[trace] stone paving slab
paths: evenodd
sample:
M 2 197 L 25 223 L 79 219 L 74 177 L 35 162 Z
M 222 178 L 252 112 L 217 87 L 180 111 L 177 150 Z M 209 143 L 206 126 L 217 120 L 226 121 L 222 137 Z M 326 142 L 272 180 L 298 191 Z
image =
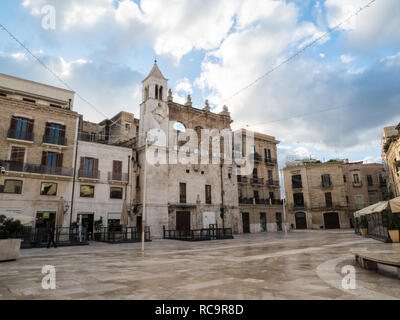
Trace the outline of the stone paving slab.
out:
M 386 270 L 383 274 L 360 269 L 351 257 L 352 250 L 384 250 L 389 245 L 370 239 L 364 239 L 347 230 L 330 231 L 291 232 L 286 239 L 282 233 L 270 233 L 235 236 L 234 240 L 212 241 L 196 243 L 167 240 L 157 240 L 146 244 L 146 252 L 142 255 L 140 243 L 111 245 L 100 243 L 92 243 L 88 246 L 22 250 L 20 259 L 12 262 L 0 263 L 0 299 L 129 299 L 133 300 L 144 299 L 210 299 L 214 300 L 235 299 L 310 299 L 315 300 L 338 299 L 400 299 L 400 281 L 396 279 L 397 273 Z M 340 271 L 344 265 L 352 265 L 356 271 L 357 290 L 346 290 L 341 287 L 341 282 L 344 276 Z M 53 265 L 56 269 L 56 290 L 43 290 L 41 284 L 44 276 L 41 272 L 43 265 Z

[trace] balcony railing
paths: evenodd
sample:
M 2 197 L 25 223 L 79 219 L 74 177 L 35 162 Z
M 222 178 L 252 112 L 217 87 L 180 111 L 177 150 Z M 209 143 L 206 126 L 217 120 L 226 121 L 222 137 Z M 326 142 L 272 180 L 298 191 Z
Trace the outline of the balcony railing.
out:
M 279 181 L 277 180 L 268 179 L 267 181 L 267 185 L 270 186 L 279 187 Z
M 251 180 L 251 184 L 263 185 L 264 184 L 264 180 L 263 178 L 253 177 Z
M 290 207 L 288 208 L 295 209 L 305 208 L 307 207 L 306 202 L 301 202 L 303 203 L 297 202 L 299 203 L 292 203 L 288 205 Z
M 342 203 L 332 202 L 328 202 L 326 203 L 322 203 L 314 205 L 313 203 L 312 208 L 315 209 L 332 209 L 332 208 L 336 209 L 340 209 L 347 208 L 347 205 L 341 204 Z
M 111 181 L 117 181 L 128 182 L 128 174 L 126 173 L 122 173 L 108 172 L 108 180 Z
M 257 162 L 261 162 L 262 160 L 262 156 L 256 153 L 252 153 L 251 155 L 250 153 L 250 160 L 257 161 Z
M 25 163 L 5 162 L 4 160 L 6 171 L 19 172 L 42 174 L 62 176 L 72 176 L 73 174 L 73 169 L 71 168 L 66 168 L 49 166 L 39 165 Z
M 331 188 L 332 187 L 332 183 L 330 182 L 322 182 L 321 185 L 322 188 Z
M 353 181 L 353 187 L 362 187 L 363 183 L 362 185 L 362 181 L 358 181 L 358 182 Z
M 100 171 L 96 170 L 93 170 L 79 169 L 78 174 L 78 178 L 96 179 L 99 179 L 100 175 Z
M 14 139 L 28 141 L 34 141 L 34 134 L 33 132 L 21 131 L 13 130 L 9 129 L 8 132 L 7 137 L 11 139 Z
M 264 162 L 267 164 L 277 164 L 277 159 L 271 158 L 265 158 Z
M 242 204 L 253 204 L 254 202 L 253 203 L 253 198 L 239 198 L 239 203 Z
M 43 143 L 53 144 L 54 145 L 58 145 L 67 146 L 67 138 L 63 137 L 59 137 L 53 136 L 44 135 L 43 138 Z
M 237 179 L 239 183 L 248 183 L 248 178 L 244 176 L 237 176 Z

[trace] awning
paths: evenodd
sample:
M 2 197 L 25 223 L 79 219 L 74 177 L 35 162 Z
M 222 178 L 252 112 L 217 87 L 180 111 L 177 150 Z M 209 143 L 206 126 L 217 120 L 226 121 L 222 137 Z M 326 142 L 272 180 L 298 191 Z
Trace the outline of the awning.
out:
M 354 213 L 354 217 L 357 218 L 358 218 L 362 216 L 381 212 L 387 209 L 388 209 L 389 203 L 388 201 L 382 201 L 375 204 L 362 209 Z
M 400 213 L 400 197 L 393 199 L 388 202 L 390 202 L 390 206 L 392 213 Z
M 11 218 L 15 220 L 19 220 L 23 226 L 31 226 L 32 224 L 35 220 L 35 218 L 33 217 L 21 214 L 21 211 L 17 210 L 3 209 L 0 208 L 0 215 L 3 215 L 7 217 L 7 218 Z

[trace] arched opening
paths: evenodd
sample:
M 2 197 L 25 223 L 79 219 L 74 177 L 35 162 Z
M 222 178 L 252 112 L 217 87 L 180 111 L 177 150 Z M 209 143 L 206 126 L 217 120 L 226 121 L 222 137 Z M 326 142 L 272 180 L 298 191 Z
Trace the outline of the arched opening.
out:
M 302 212 L 297 212 L 295 215 L 296 225 L 296 229 L 302 230 L 303 229 L 307 229 L 307 224 L 306 213 Z
M 155 85 L 155 99 L 158 99 L 159 91 L 158 85 Z
M 160 86 L 159 91 L 159 100 L 162 100 L 163 98 L 163 88 L 164 87 Z
M 340 224 L 339 217 L 338 213 L 334 212 L 329 212 L 331 213 L 324 213 L 324 219 L 325 229 L 340 229 Z
M 147 87 L 145 87 L 145 99 L 146 101 L 149 97 L 149 88 Z

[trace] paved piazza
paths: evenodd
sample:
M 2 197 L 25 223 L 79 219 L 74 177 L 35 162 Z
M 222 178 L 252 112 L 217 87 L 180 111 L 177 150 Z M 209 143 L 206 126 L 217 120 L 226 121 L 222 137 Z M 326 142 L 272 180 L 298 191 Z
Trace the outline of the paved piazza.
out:
M 370 239 L 363 239 L 349 230 L 340 231 L 317 231 L 291 232 L 286 239 L 281 233 L 238 235 L 232 240 L 190 243 L 166 240 L 156 240 L 151 243 L 146 243 L 146 254 L 142 255 L 139 243 L 115 245 L 98 243 L 93 243 L 89 246 L 45 249 L 34 249 L 22 250 L 20 260 L 11 262 L 0 263 L 0 299 L 163 299 L 167 300 L 184 299 L 400 299 L 400 280 L 396 280 L 397 271 L 388 267 L 376 272 L 361 269 L 355 265 L 352 250 L 400 249 L 399 244 L 386 244 Z M 44 265 L 52 265 L 56 267 L 56 290 L 43 290 L 41 284 L 44 276 L 41 272 Z M 342 288 L 342 268 L 346 265 L 354 266 L 356 271 L 356 290 L 346 290 Z

